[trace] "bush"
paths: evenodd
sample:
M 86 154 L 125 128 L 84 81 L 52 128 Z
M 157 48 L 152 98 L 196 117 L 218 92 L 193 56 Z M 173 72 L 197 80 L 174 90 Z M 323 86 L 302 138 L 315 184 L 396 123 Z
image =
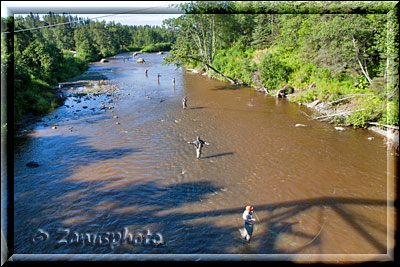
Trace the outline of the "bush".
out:
M 33 107 L 33 111 L 38 114 L 44 114 L 48 111 L 50 107 L 50 103 L 44 98 L 40 96 L 39 95 L 36 99 L 35 103 Z
M 64 53 L 64 60 L 59 61 L 60 65 L 57 66 L 58 72 L 53 74 L 53 78 L 50 85 L 46 80 L 50 80 L 45 77 L 37 77 L 34 75 L 28 75 L 21 70 L 23 69 L 17 68 L 15 72 L 15 80 L 14 84 L 15 88 L 14 103 L 14 120 L 17 124 L 23 117 L 23 116 L 29 113 L 40 115 L 44 114 L 61 103 L 54 102 L 59 100 L 54 98 L 55 91 L 54 86 L 59 82 L 64 81 L 80 74 L 88 68 L 87 62 L 80 58 L 74 57 L 68 53 Z
M 146 53 L 151 52 L 168 51 L 171 49 L 171 43 L 158 43 L 156 44 L 152 44 L 144 47 L 141 51 Z
M 138 46 L 133 45 L 129 45 L 128 48 L 128 50 L 133 52 L 134 51 L 139 51 L 143 48 Z
M 364 97 L 365 98 L 359 98 L 357 105 L 353 110 L 360 110 L 353 112 L 347 119 L 346 117 L 345 123 L 353 125 L 355 127 L 359 127 L 363 128 L 367 126 L 367 121 L 374 121 L 380 117 L 381 117 L 383 111 L 382 107 L 384 107 L 384 103 L 377 97 L 372 98 L 368 98 Z
M 213 65 L 216 69 L 225 75 L 234 79 L 241 79 L 245 83 L 249 85 L 253 85 L 253 72 L 258 68 L 252 63 L 252 59 L 256 50 L 250 49 L 245 49 L 239 45 L 236 45 L 230 48 L 218 51 L 216 55 L 214 60 Z
M 265 54 L 261 60 L 260 65 L 260 79 L 262 83 L 267 89 L 271 90 L 275 90 L 287 83 L 289 76 L 291 72 L 291 68 L 284 64 L 279 58 L 276 54 Z
M 316 90 L 309 90 L 302 93 L 301 93 L 295 96 L 290 98 L 290 101 L 293 102 L 303 103 L 303 104 L 312 102 L 319 98 Z

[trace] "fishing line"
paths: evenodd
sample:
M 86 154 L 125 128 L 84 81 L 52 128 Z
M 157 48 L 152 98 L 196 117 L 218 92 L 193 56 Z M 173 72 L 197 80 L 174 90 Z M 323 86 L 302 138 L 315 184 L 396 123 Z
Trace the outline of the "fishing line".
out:
M 304 245 L 305 246 L 306 246 L 312 243 L 319 235 L 322 231 L 326 222 L 324 222 L 320 229 L 320 231 L 318 233 L 311 241 Z
M 302 246 L 307 246 L 313 242 L 315 241 L 322 231 L 325 225 L 326 221 L 322 224 L 322 225 L 319 231 L 314 237 L 313 239 L 304 245 Z M 298 243 L 287 238 L 283 237 L 282 238 L 282 239 L 289 243 L 291 246 L 295 246 L 299 244 Z M 266 227 L 268 231 L 275 235 L 275 236 L 279 236 L 279 233 L 277 233 L 267 227 Z M 261 223 L 261 221 L 255 212 L 253 212 L 258 221 Z
M 295 246 L 299 244 L 298 243 L 291 240 L 287 238 L 283 237 L 282 238 L 282 239 L 288 242 L 291 246 Z M 279 235 L 280 234 L 273 231 L 267 227 L 266 228 L 267 230 L 273 234 L 278 237 Z M 257 219 L 257 220 L 261 222 L 261 221 L 255 212 L 253 212 Z

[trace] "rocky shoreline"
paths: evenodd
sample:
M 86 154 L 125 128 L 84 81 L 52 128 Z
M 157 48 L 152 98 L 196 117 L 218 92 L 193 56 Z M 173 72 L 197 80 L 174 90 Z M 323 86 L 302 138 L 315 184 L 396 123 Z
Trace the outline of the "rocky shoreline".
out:
M 66 105 L 66 100 L 71 99 L 76 103 L 82 103 L 82 101 L 88 101 L 97 97 L 95 96 L 103 95 L 109 97 L 113 96 L 119 88 L 114 84 L 112 80 L 109 80 L 104 76 L 97 73 L 85 73 L 61 84 L 62 88 L 55 93 L 55 98 L 62 102 L 57 108 L 63 106 L 70 108 L 74 107 Z M 29 114 L 24 117 L 22 121 L 16 125 L 15 134 L 15 138 L 21 138 L 31 131 L 39 124 L 43 124 L 44 127 L 48 127 L 56 130 L 59 125 L 46 123 L 43 119 L 46 115 L 39 115 Z M 106 106 L 113 100 L 109 100 L 103 103 L 96 109 L 102 110 L 113 108 L 110 106 Z M 84 109 L 89 107 L 85 106 L 81 106 Z M 73 113 L 78 112 L 81 110 L 77 110 Z M 91 108 L 92 111 L 97 108 Z
M 338 105 L 334 107 L 331 103 L 330 103 L 317 100 L 304 104 L 308 108 L 314 111 L 314 116 L 311 118 L 322 121 L 326 121 L 330 123 L 335 124 L 332 120 L 334 118 L 340 118 L 343 122 L 346 115 L 350 114 L 353 110 L 354 106 L 351 102 Z M 393 148 L 398 151 L 399 149 L 399 128 L 391 126 L 378 124 L 379 123 L 368 123 L 369 125 L 366 129 L 378 134 L 385 138 L 385 142 L 389 147 Z M 284 94 L 284 96 L 279 92 L 286 88 L 281 88 L 275 96 L 275 97 L 289 97 L 293 93 Z M 340 123 L 340 127 L 335 127 L 336 130 L 344 130 L 343 126 L 344 127 L 350 127 L 353 125 Z M 265 92 L 267 93 L 265 89 L 256 88 L 256 90 Z M 299 105 L 303 105 L 302 103 L 298 103 Z M 387 130 L 381 129 L 383 128 Z

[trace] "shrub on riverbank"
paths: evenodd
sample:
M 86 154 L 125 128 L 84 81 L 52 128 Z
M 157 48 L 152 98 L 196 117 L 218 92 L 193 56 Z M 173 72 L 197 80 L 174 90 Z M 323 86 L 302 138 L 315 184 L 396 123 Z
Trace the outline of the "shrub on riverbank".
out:
M 179 8 L 186 14 L 175 19 L 169 19 L 167 24 L 177 39 L 165 61 L 178 65 L 188 65 L 198 71 L 207 71 L 209 76 L 239 84 L 245 83 L 275 95 L 279 89 L 294 88 L 295 95 L 291 97 L 292 101 L 307 103 L 317 99 L 322 102 L 340 101 L 344 97 L 354 110 L 342 111 L 352 116 L 347 116 L 347 121 L 358 127 L 363 127 L 368 120 L 379 121 L 383 119 L 398 126 L 397 116 L 393 110 L 398 106 L 398 50 L 399 39 L 398 30 L 397 6 L 391 2 L 371 2 L 366 14 L 359 14 L 359 3 L 344 2 L 334 7 L 324 2 L 310 3 L 295 1 L 289 5 L 283 2 L 272 5 L 266 2 L 254 5 L 249 2 L 218 2 L 208 3 L 200 1 L 181 4 Z M 349 97 L 354 94 L 373 95 L 371 103 L 363 98 Z M 242 13 L 246 5 L 251 12 Z M 335 8 L 337 12 L 320 12 Z M 307 12 L 288 12 L 300 9 Z M 258 49 L 254 54 L 248 53 L 254 49 Z
M 165 51 L 169 51 L 171 48 L 171 43 L 155 43 L 157 44 L 152 44 L 148 45 L 141 49 L 141 51 L 147 53 L 154 52 Z
M 361 75 L 357 78 L 343 74 L 334 76 L 329 70 L 319 67 L 312 63 L 305 61 L 295 52 L 279 47 L 272 47 L 266 50 L 245 49 L 237 46 L 217 51 L 213 66 L 226 76 L 242 81 L 249 86 L 255 86 L 256 73 L 259 73 L 259 86 L 267 88 L 272 95 L 286 84 L 295 87 L 295 93 L 289 97 L 289 101 L 306 104 L 317 100 L 327 103 L 333 103 L 337 101 L 341 104 L 341 100 L 350 96 L 349 101 L 344 101 L 347 106 L 343 107 L 345 116 L 332 117 L 331 122 L 359 127 L 364 127 L 368 126 L 367 122 L 375 122 L 388 125 L 398 125 L 398 100 L 387 101 L 385 94 L 369 85 Z M 202 69 L 202 63 L 194 61 L 187 67 L 195 69 Z M 333 108 L 337 108 L 336 104 Z
M 214 61 L 215 68 L 225 75 L 232 78 L 236 78 L 242 80 L 246 84 L 250 85 L 250 86 L 254 85 L 253 80 L 253 73 L 256 69 L 255 65 L 252 61 L 252 59 L 256 50 L 252 49 L 245 49 L 239 45 L 235 45 L 228 49 L 219 50 L 216 54 Z
M 263 56 L 259 65 L 260 71 L 260 79 L 263 86 L 270 90 L 274 91 L 284 86 L 288 82 L 289 76 L 292 72 L 292 68 L 287 65 L 281 60 L 277 54 L 268 53 Z
M 25 73 L 20 67 L 17 67 L 15 71 L 15 80 L 14 84 L 15 88 L 14 105 L 14 122 L 19 123 L 25 115 L 31 114 L 36 115 L 43 115 L 52 110 L 57 106 L 61 104 L 58 94 L 58 83 L 67 80 L 84 72 L 88 67 L 88 63 L 79 57 L 74 57 L 69 53 L 64 51 L 62 59 L 53 67 L 56 73 L 48 73 L 48 75 L 53 76 L 50 80 L 43 76 L 39 75 L 42 71 L 38 70 L 37 75 Z

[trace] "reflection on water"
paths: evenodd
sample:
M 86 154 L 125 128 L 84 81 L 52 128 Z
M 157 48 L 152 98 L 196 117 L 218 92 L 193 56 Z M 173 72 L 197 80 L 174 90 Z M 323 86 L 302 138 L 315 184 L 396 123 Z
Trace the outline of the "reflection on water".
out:
M 110 81 L 119 88 L 113 95 L 100 95 L 68 99 L 65 105 L 43 119 L 29 136 L 15 151 L 15 253 L 77 253 L 100 254 L 118 253 L 187 254 L 288 254 L 287 259 L 302 259 L 303 255 L 316 254 L 386 254 L 393 225 L 387 219 L 393 212 L 393 195 L 388 189 L 387 152 L 381 137 L 369 132 L 354 129 L 338 132 L 329 124 L 308 119 L 303 113 L 309 111 L 284 99 L 277 100 L 246 87 L 236 87 L 198 75 L 175 70 L 173 66 L 160 66 L 162 57 L 155 54 L 140 55 L 149 63 L 139 64 L 134 60 L 124 60 L 125 55 L 104 64 L 93 64 L 89 72 L 107 75 Z M 78 239 L 73 234 L 85 236 L 93 234 L 116 233 L 124 229 L 136 234 L 148 232 L 162 234 L 164 243 L 158 246 L 142 243 L 124 243 L 117 234 L 110 235 L 107 243 L 103 235 L 102 243 Z M 241 214 L 246 205 L 254 205 L 258 219 L 251 243 L 247 244 L 240 239 L 239 229 L 243 224 Z M 194 147 L 186 142 L 194 140 L 197 135 L 210 144 L 204 147 L 201 160 L 196 160 Z M 34 243 L 31 238 L 38 234 L 38 228 L 47 231 L 49 236 L 46 240 Z M 68 243 L 58 242 L 66 228 L 70 231 Z M 38 162 L 39 168 L 29 168 L 25 165 L 30 161 Z M 188 109 L 182 109 L 181 98 L 187 96 Z M 54 123 L 59 124 L 55 130 L 50 127 Z M 308 127 L 294 127 L 301 123 Z

